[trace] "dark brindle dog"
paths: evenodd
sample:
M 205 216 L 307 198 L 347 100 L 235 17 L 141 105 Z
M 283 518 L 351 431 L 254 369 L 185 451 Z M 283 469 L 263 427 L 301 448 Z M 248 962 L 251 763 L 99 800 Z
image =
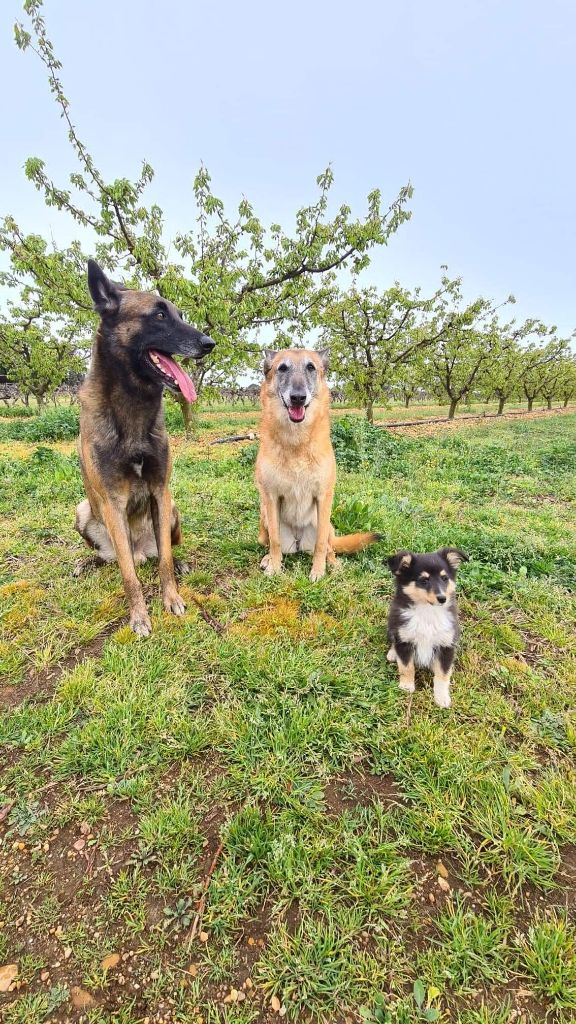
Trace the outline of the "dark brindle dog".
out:
M 157 555 L 164 608 L 179 616 L 186 610 L 177 588 L 171 547 L 181 541 L 180 518 L 169 491 L 171 459 L 162 406 L 163 387 L 182 393 L 189 402 L 197 398 L 193 382 L 171 356 L 178 355 L 199 359 L 213 349 L 214 341 L 182 320 L 182 314 L 173 304 L 151 293 L 129 290 L 109 280 L 93 260 L 88 261 L 88 285 L 101 320 L 94 342 L 90 369 L 80 393 L 80 460 L 87 498 L 76 509 L 76 528 L 102 562 L 118 561 L 129 606 L 131 627 L 137 635 L 146 636 L 151 632 L 151 625 L 135 566 Z

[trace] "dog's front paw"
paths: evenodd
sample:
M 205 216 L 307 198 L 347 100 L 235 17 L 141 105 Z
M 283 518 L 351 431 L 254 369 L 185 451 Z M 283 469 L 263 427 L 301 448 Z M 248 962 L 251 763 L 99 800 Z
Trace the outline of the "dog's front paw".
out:
M 143 638 L 147 637 L 151 634 L 152 630 L 151 622 L 146 610 L 133 611 L 130 617 L 130 627 L 136 635 Z
M 316 582 L 325 576 L 326 572 L 326 564 L 325 562 L 316 564 L 313 563 L 311 571 L 309 575 L 309 581 Z
M 451 706 L 451 702 L 449 684 L 442 681 L 434 681 L 434 700 L 436 705 L 442 708 L 448 708 Z
M 175 615 L 180 616 L 184 614 L 186 605 L 178 592 L 170 590 L 163 595 L 163 603 L 165 610 Z
M 400 680 L 398 685 L 401 690 L 408 693 L 414 693 L 416 688 L 415 683 L 405 680 Z
M 397 657 L 396 652 L 394 647 L 391 647 L 388 651 L 386 656 L 386 660 L 391 663 L 395 662 L 397 661 Z
M 283 570 L 281 561 L 276 561 L 272 559 L 270 554 L 268 552 L 262 559 L 260 563 L 260 568 L 263 570 L 264 574 L 270 577 L 281 574 Z

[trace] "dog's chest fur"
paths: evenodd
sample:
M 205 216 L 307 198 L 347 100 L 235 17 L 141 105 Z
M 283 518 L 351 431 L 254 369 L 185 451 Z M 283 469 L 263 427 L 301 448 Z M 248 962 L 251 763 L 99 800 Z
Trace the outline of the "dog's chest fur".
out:
M 447 606 L 419 603 L 402 610 L 399 617 L 398 634 L 401 641 L 412 644 L 414 648 L 414 655 L 416 663 L 423 667 L 429 666 L 433 660 L 435 648 L 454 646 L 456 639 L 456 614 L 453 605 Z
M 294 528 L 298 528 L 317 523 L 316 501 L 324 489 L 330 474 L 331 466 L 329 457 L 321 461 L 312 460 L 307 454 L 289 461 L 285 459 L 262 459 L 260 463 L 260 479 L 266 490 L 277 495 L 280 502 L 280 520 Z

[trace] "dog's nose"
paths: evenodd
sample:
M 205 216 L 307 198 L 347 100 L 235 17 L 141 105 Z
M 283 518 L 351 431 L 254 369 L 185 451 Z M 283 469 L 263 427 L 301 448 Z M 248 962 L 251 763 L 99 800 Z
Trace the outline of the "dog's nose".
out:
M 212 351 L 216 344 L 210 337 L 206 335 L 202 335 L 200 339 L 203 354 L 207 354 Z
M 304 405 L 306 401 L 306 393 L 294 391 L 290 393 L 290 404 L 295 407 L 300 407 Z
M 442 604 L 446 603 L 447 597 L 446 599 L 446 595 L 442 594 L 437 594 L 437 599 L 438 603 Z

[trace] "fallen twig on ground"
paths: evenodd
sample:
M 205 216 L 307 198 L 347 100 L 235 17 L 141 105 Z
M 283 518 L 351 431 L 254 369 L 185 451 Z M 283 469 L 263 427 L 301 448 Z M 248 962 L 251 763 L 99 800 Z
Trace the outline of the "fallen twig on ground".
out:
M 200 600 L 193 595 L 190 595 L 191 599 L 197 606 L 203 619 L 219 634 L 222 634 L 225 630 L 225 626 L 212 616 L 206 609 Z
M 215 445 L 219 444 L 230 443 L 248 440 L 254 440 L 257 438 L 257 434 L 253 432 L 243 435 L 237 435 L 216 439 L 208 443 L 211 445 Z

